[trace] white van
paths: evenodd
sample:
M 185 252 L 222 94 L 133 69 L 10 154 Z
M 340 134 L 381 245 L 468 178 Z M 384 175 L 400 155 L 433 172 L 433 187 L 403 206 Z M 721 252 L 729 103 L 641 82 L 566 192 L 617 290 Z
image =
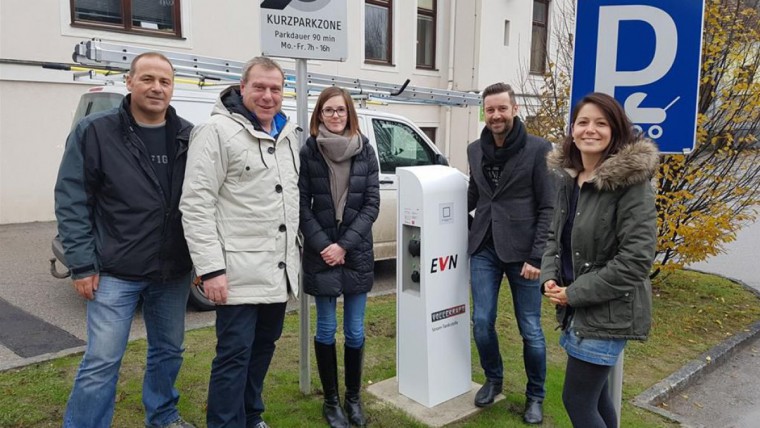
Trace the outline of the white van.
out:
M 378 156 L 381 204 L 379 216 L 373 228 L 374 247 L 376 260 L 392 259 L 396 257 L 396 241 L 397 179 L 395 173 L 397 167 L 415 166 L 439 164 L 448 165 L 446 158 L 417 126 L 409 120 L 401 116 L 373 110 L 357 108 L 361 132 L 367 136 Z M 176 86 L 171 104 L 180 116 L 195 124 L 201 123 L 208 119 L 220 89 L 182 89 Z M 118 106 L 128 92 L 123 84 L 92 87 L 88 92 L 82 95 L 73 120 L 72 127 L 82 118 L 88 115 Z M 190 302 L 199 309 L 209 309 L 213 308 L 194 287 Z M 283 103 L 283 112 L 295 121 L 297 116 L 295 101 L 286 99 Z M 307 124 L 301 128 L 309 129 Z

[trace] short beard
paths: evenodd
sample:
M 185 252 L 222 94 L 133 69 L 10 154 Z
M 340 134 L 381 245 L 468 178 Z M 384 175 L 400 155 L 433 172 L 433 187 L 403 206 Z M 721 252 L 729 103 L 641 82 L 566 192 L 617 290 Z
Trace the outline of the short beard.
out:
M 501 144 L 506 137 L 511 131 L 514 125 L 514 122 L 506 121 L 502 122 L 500 122 L 504 124 L 504 130 L 500 133 L 497 134 L 493 129 L 489 123 L 488 125 L 488 129 L 493 133 L 494 137 L 499 136 L 501 141 L 498 142 Z

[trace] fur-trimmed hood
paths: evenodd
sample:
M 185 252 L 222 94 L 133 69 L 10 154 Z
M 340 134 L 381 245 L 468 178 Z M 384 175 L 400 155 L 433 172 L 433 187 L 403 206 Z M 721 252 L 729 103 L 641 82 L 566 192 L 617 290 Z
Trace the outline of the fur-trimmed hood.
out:
M 659 165 L 659 152 L 655 144 L 649 140 L 642 138 L 622 148 L 619 152 L 605 160 L 595 171 L 590 181 L 598 190 L 610 191 L 631 186 L 637 183 L 650 180 L 655 173 Z M 579 171 L 564 167 L 565 159 L 561 146 L 557 146 L 554 150 L 547 155 L 547 163 L 550 169 L 557 170 L 564 170 L 572 177 L 577 177 Z

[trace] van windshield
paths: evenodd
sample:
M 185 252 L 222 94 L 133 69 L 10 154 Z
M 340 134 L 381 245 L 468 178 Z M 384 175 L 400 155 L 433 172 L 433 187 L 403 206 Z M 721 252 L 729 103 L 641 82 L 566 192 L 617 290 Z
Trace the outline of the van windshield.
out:
M 81 119 L 91 114 L 111 109 L 119 106 L 124 96 L 123 94 L 108 92 L 96 92 L 92 93 L 86 93 L 81 97 L 72 122 L 72 130 Z

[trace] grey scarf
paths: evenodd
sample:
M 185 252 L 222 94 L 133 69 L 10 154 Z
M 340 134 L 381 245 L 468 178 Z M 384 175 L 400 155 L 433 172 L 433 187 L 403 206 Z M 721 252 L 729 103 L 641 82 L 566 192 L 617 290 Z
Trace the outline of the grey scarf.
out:
M 329 175 L 330 189 L 335 210 L 336 220 L 341 223 L 348 193 L 349 178 L 351 163 L 351 159 L 362 150 L 362 141 L 361 137 L 358 133 L 353 136 L 349 136 L 345 130 L 342 135 L 333 133 L 328 130 L 324 124 L 320 124 L 318 134 L 316 138 L 318 149 L 324 158 L 329 170 Z

